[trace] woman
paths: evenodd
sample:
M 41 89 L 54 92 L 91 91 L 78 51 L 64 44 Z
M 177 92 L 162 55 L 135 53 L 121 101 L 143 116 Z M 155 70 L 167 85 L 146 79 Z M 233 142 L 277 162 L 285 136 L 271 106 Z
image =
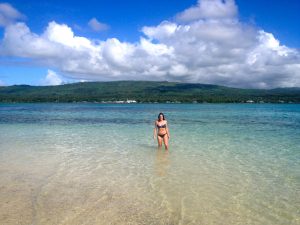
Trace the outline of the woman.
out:
M 165 117 L 163 113 L 159 113 L 158 118 L 159 119 L 155 121 L 154 132 L 154 139 L 157 138 L 158 143 L 158 147 L 162 147 L 162 142 L 164 142 L 165 148 L 167 151 L 168 149 L 168 139 L 170 138 L 169 131 L 167 125 L 167 120 L 165 120 Z

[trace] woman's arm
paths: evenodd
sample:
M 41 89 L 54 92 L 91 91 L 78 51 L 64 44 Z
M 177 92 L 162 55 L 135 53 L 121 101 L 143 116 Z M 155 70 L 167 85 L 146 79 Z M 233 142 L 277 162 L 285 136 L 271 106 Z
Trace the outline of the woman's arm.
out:
M 157 135 L 156 122 L 156 120 L 154 124 L 153 138 L 155 139 Z
M 166 120 L 166 132 L 169 139 L 170 137 L 167 121 Z

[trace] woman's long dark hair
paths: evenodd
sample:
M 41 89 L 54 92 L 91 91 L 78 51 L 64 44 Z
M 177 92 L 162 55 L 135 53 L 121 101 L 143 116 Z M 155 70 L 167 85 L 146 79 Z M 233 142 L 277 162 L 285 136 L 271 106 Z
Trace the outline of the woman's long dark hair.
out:
M 161 115 L 163 116 L 163 120 L 165 120 L 165 117 L 163 113 L 161 111 L 158 115 L 158 122 L 160 118 L 160 114 Z

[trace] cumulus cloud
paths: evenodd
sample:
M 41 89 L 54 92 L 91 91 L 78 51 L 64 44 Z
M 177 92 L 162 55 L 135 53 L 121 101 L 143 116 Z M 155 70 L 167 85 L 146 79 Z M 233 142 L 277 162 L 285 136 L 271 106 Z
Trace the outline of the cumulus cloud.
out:
M 74 79 L 81 80 L 122 80 L 126 79 L 143 80 L 163 80 L 189 82 L 208 83 L 238 87 L 264 88 L 300 86 L 300 50 L 290 48 L 281 44 L 272 33 L 259 29 L 253 25 L 240 22 L 238 18 L 237 6 L 233 0 L 201 0 L 196 5 L 176 15 L 175 21 L 163 21 L 155 26 L 146 26 L 142 28 L 142 35 L 139 41 L 133 43 L 120 41 L 116 38 L 110 38 L 106 40 L 91 40 L 85 37 L 76 36 L 73 31 L 68 25 L 51 22 L 42 34 L 33 33 L 25 23 L 18 22 L 6 26 L 3 38 L 0 45 L 0 56 L 7 56 L 28 58 L 35 63 L 40 63 L 56 70 Z
M 42 85 L 50 86 L 55 85 L 59 85 L 63 83 L 63 81 L 59 75 L 53 71 L 52 70 L 48 70 L 48 72 L 46 76 L 42 82 Z
M 0 82 L 0 86 L 5 86 L 5 84 L 1 79 Z
M 26 17 L 23 15 L 17 10 L 10 5 L 11 4 L 5 3 L 0 3 L 0 26 L 4 27 L 10 24 L 11 24 L 17 20 L 23 19 Z
M 99 22 L 96 18 L 92 18 L 88 23 L 89 27 L 93 30 L 97 32 L 103 31 L 109 29 L 109 26 L 107 24 Z
M 177 15 L 177 18 L 179 21 L 188 22 L 201 19 L 225 19 L 232 18 L 236 17 L 237 13 L 237 7 L 234 1 L 234 0 L 198 0 L 198 1 L 197 5 L 187 9 Z

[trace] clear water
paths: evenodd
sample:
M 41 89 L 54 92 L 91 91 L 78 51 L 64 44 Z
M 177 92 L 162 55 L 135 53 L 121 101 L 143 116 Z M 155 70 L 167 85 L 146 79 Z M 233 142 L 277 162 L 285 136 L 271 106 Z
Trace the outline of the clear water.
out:
M 300 224 L 300 105 L 290 104 L 110 104 L 0 104 L 0 224 L 88 224 L 247 224 Z M 153 138 L 154 121 L 160 111 L 165 113 L 169 124 L 170 134 L 170 150 L 157 149 L 157 143 Z

